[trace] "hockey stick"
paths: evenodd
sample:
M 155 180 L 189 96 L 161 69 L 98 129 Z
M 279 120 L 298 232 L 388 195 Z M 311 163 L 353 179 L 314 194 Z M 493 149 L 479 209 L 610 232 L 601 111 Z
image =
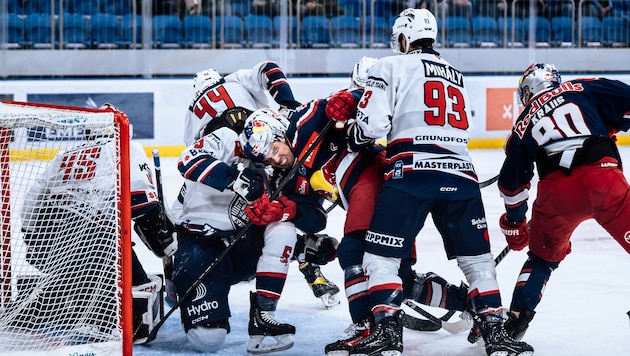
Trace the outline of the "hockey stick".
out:
M 407 327 L 414 330 L 429 331 L 436 331 L 441 328 L 450 333 L 455 334 L 470 330 L 471 326 L 468 320 L 464 319 L 463 318 L 455 322 L 447 322 L 455 312 L 455 311 L 450 310 L 443 316 L 439 318 L 433 315 L 419 306 L 413 300 L 407 299 L 403 302 L 414 311 L 427 318 L 429 320 L 422 320 L 406 314 L 411 318 L 418 319 L 414 322 L 419 327 L 426 327 L 426 329 L 418 329 L 411 327 Z M 434 324 L 432 326 L 428 323 Z M 411 322 L 409 319 L 407 322 Z M 410 323 L 409 326 L 413 326 Z
M 169 219 L 168 213 L 164 202 L 165 202 L 163 190 L 163 185 L 161 171 L 160 151 L 155 147 L 152 151 L 152 153 L 154 164 L 154 168 L 156 179 L 156 187 L 159 207 L 163 213 L 163 218 L 161 234 L 168 233 L 168 228 L 167 219 Z M 176 303 L 177 298 L 173 280 L 173 256 L 163 256 L 162 261 L 166 292 L 166 296 L 165 298 L 168 305 L 171 306 Z
M 165 322 L 183 303 L 195 290 L 203 281 L 225 257 L 235 245 L 247 232 L 253 224 L 250 220 L 247 224 L 240 229 L 230 244 L 226 246 L 220 254 L 211 262 L 197 279 L 183 294 L 165 315 L 154 326 L 144 343 L 147 343 L 155 339 L 160 328 Z M 284 187 L 292 178 L 297 172 L 305 161 L 309 158 L 311 154 L 323 139 L 328 130 L 336 123 L 331 119 L 324 127 L 312 144 L 308 147 L 306 151 L 278 185 L 276 189 L 271 195 L 269 199 L 272 200 L 276 198 Z
M 498 180 L 499 176 L 500 175 L 497 175 L 485 181 L 481 182 L 479 182 L 479 186 L 480 188 L 484 188 L 492 184 Z

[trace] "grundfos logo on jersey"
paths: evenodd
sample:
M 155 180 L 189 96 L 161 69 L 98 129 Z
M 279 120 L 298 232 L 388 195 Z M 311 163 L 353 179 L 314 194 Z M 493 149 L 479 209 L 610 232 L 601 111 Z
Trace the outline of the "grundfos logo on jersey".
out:
M 366 241 L 372 243 L 390 247 L 402 248 L 404 240 L 402 237 L 398 237 L 394 236 L 375 233 L 369 230 L 366 235 Z

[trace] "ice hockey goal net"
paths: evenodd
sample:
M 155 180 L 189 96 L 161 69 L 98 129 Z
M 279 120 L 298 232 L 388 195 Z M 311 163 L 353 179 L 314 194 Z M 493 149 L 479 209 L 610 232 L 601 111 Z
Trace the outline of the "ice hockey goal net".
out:
M 129 262 L 131 255 L 129 183 L 129 126 L 126 114 L 110 109 L 99 110 L 17 102 L 2 102 L 0 109 L 0 354 L 8 355 L 130 355 L 132 348 L 131 282 Z

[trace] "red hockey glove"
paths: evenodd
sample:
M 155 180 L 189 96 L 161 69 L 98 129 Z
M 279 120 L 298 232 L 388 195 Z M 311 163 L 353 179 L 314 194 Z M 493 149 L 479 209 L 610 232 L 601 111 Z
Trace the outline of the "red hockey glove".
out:
M 249 219 L 255 225 L 261 226 L 278 221 L 286 221 L 295 217 L 297 208 L 296 203 L 281 195 L 271 202 L 265 193 L 263 196 L 246 207 L 245 211 Z
M 508 245 L 512 250 L 519 251 L 523 249 L 528 246 L 529 240 L 529 231 L 527 227 L 527 220 L 525 219 L 520 222 L 512 222 L 508 221 L 506 212 L 500 217 L 500 227 L 503 234 L 505 235 Z
M 345 90 L 340 90 L 327 99 L 327 104 L 325 110 L 327 117 L 332 120 L 337 121 L 341 128 L 343 128 L 345 122 L 351 118 L 356 111 L 357 102 L 351 93 Z

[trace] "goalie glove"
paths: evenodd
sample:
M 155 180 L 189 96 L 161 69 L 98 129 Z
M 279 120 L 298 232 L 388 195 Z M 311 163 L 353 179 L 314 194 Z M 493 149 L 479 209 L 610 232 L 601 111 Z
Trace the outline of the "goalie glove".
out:
M 507 213 L 504 213 L 500 219 L 500 224 L 501 232 L 505 235 L 507 243 L 512 250 L 519 251 L 523 249 L 528 246 L 529 242 L 529 231 L 527 227 L 527 222 L 525 218 L 520 222 L 511 222 L 507 217 Z
M 308 262 L 319 265 L 324 265 L 334 260 L 337 256 L 337 248 L 339 244 L 338 240 L 326 234 L 307 234 L 305 237 L 305 261 Z
M 241 163 L 237 167 L 233 167 L 235 178 L 228 184 L 227 188 L 231 190 L 251 203 L 261 197 L 265 191 L 265 185 L 263 177 L 260 173 L 253 169 L 244 167 Z
M 340 90 L 328 98 L 325 110 L 327 117 L 332 120 L 336 121 L 336 128 L 340 129 L 345 127 L 345 123 L 355 114 L 356 110 L 357 101 L 349 91 L 344 90 Z
M 263 226 L 273 222 L 290 220 L 296 215 L 297 209 L 296 203 L 283 196 L 278 197 L 272 201 L 270 201 L 268 195 L 264 194 L 260 198 L 245 208 L 246 215 L 254 225 Z

